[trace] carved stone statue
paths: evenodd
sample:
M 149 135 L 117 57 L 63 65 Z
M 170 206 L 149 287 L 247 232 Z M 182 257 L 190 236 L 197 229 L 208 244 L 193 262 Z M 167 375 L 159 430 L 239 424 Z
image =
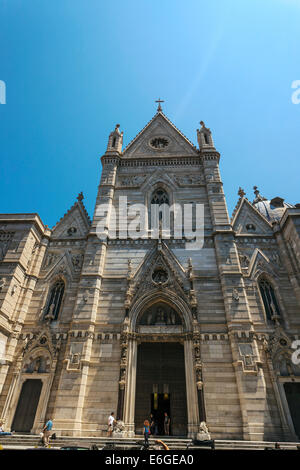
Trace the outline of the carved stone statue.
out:
M 117 436 L 120 437 L 125 429 L 125 425 L 123 421 L 121 420 L 117 420 L 114 427 L 113 436 Z
M 159 324 L 165 324 L 164 314 L 164 310 L 162 308 L 158 308 L 157 311 L 157 315 L 156 322 L 154 323 Z
M 49 311 L 45 317 L 45 320 L 48 322 L 54 321 L 55 317 L 53 313 L 54 307 L 55 309 L 55 304 L 52 303 L 49 308 Z
M 210 440 L 211 438 L 207 425 L 205 421 L 202 421 L 199 426 L 199 433 L 197 433 L 197 439 L 202 441 L 206 440 Z
M 233 289 L 232 296 L 232 297 L 235 301 L 239 301 L 239 294 L 237 289 Z

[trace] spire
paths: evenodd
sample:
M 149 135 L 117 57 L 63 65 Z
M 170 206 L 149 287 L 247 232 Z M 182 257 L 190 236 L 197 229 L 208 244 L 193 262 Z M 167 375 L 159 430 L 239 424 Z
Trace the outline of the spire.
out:
M 246 194 L 244 190 L 240 187 L 239 186 L 238 196 L 239 194 L 240 198 L 244 197 Z
M 120 132 L 120 124 L 116 124 L 115 130 L 114 131 L 110 133 L 109 138 L 108 144 L 106 152 L 115 152 L 120 153 L 122 152 L 123 136 L 123 132 L 124 131 Z
M 214 144 L 211 133 L 210 129 L 206 127 L 204 122 L 200 120 L 201 130 L 197 129 L 197 137 L 200 150 L 203 149 L 210 148 L 214 148 Z

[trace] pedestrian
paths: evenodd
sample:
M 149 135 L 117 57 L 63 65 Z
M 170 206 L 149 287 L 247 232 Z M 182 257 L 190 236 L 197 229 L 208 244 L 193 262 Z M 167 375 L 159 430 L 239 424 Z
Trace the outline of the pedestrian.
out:
M 111 412 L 111 413 L 108 419 L 108 436 L 111 437 L 112 437 L 112 433 L 114 428 L 114 423 L 115 419 L 114 416 L 114 412 Z
M 3 422 L 0 422 L 0 436 L 5 436 L 12 435 L 14 432 L 15 431 L 11 432 L 5 432 L 3 428 Z
M 145 443 L 144 441 L 145 446 L 149 447 L 149 440 L 148 442 L 150 431 L 150 424 L 148 420 L 145 420 L 144 423 L 144 435 Z
M 155 421 L 154 416 L 151 412 L 149 421 L 150 423 L 150 431 L 153 436 L 155 433 Z
M 53 419 L 51 417 L 46 423 L 43 429 L 43 442 L 45 447 L 47 447 L 49 445 L 49 441 L 50 437 L 52 434 L 53 423 Z
M 169 435 L 170 431 L 170 418 L 167 413 L 166 411 L 164 414 L 164 433 L 165 435 Z

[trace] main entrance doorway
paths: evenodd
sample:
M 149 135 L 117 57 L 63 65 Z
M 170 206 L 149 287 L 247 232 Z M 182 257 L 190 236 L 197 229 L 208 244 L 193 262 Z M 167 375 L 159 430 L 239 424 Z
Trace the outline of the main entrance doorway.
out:
M 166 393 L 153 393 L 151 397 L 151 414 L 153 415 L 155 424 L 155 432 L 159 435 L 164 435 L 164 419 L 166 412 L 171 419 L 170 412 L 170 394 Z M 172 430 L 170 425 L 170 434 L 172 434 Z
M 138 345 L 137 362 L 136 389 L 135 420 L 135 425 L 136 433 L 142 433 L 144 420 L 149 419 L 151 412 L 154 416 L 158 435 L 164 435 L 164 413 L 166 412 L 170 418 L 170 434 L 176 436 L 185 436 L 187 433 L 187 413 L 186 390 L 184 348 L 182 344 L 173 342 L 145 342 Z
M 288 382 L 284 384 L 284 388 L 291 416 L 296 434 L 300 439 L 300 383 Z
M 38 379 L 29 379 L 24 382 L 16 410 L 13 422 L 11 426 L 12 430 L 20 432 L 30 432 L 33 426 L 41 392 L 42 386 L 42 381 Z

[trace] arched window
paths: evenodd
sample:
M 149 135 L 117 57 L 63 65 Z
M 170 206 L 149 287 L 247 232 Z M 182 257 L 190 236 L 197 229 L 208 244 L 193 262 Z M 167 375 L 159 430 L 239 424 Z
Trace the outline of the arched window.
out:
M 263 301 L 266 314 L 268 320 L 273 320 L 274 315 L 275 316 L 279 316 L 280 315 L 280 311 L 278 303 L 275 294 L 274 290 L 272 286 L 265 278 L 261 278 L 259 281 L 259 287 L 260 291 Z
M 163 218 L 163 208 L 167 207 L 162 205 L 166 205 L 169 206 L 169 197 L 166 191 L 162 188 L 157 188 L 153 193 L 151 197 L 150 203 L 149 220 L 149 227 L 152 228 L 157 228 L 159 224 L 159 223 Z
M 168 195 L 164 189 L 160 188 L 159 188 L 152 194 L 151 203 L 152 204 L 158 204 L 160 205 L 165 203 L 169 205 L 169 199 Z
M 50 291 L 46 309 L 44 317 L 45 320 L 55 321 L 58 317 L 61 305 L 65 287 L 65 284 L 63 280 L 58 280 L 52 287 Z

